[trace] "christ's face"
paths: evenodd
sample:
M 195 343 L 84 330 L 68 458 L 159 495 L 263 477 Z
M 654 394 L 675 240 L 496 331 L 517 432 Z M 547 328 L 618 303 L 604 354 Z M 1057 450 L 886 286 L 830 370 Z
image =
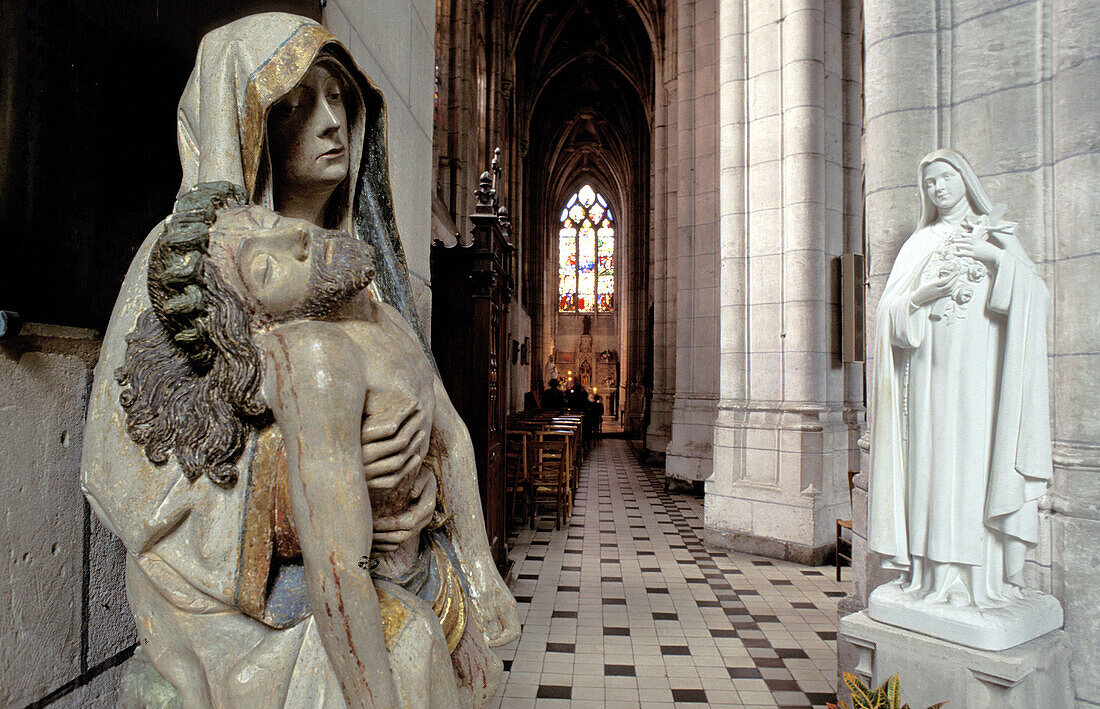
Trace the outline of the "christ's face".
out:
M 325 230 L 303 219 L 287 218 L 263 207 L 252 206 L 219 213 L 216 224 L 220 249 L 235 269 L 243 294 L 273 320 L 323 317 L 366 287 L 373 274 L 373 260 L 370 246 L 339 231 Z
M 271 317 L 279 318 L 290 312 L 307 298 L 309 290 L 309 280 L 313 255 L 314 230 L 321 231 L 304 220 L 277 218 L 271 227 L 258 234 L 245 238 L 241 244 L 237 261 L 239 277 L 249 292 Z
M 922 186 L 941 215 L 954 209 L 966 196 L 966 187 L 959 172 L 946 162 L 935 161 L 925 166 L 922 177 Z

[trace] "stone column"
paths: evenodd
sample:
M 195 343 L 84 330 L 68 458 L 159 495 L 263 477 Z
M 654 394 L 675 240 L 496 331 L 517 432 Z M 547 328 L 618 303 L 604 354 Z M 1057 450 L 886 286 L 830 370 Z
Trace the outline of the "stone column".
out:
M 850 428 L 854 396 L 846 395 L 845 372 L 838 353 L 837 257 L 858 240 L 859 220 L 846 219 L 845 170 L 857 156 L 844 149 L 844 107 L 842 9 L 850 5 L 811 0 L 779 5 L 722 1 L 719 10 L 720 43 L 721 398 L 714 436 L 714 474 L 707 486 L 705 533 L 709 544 L 813 564 L 822 563 L 834 544 L 834 519 L 848 516 L 847 472 L 855 443 Z
M 675 388 L 675 358 L 673 354 L 676 340 L 675 302 L 676 296 L 676 275 L 675 271 L 678 231 L 675 211 L 678 146 L 675 138 L 678 122 L 675 107 L 677 99 L 676 62 L 678 41 L 676 19 L 677 13 L 674 5 L 665 17 L 666 43 L 663 56 L 658 56 L 653 148 L 653 199 L 651 255 L 654 303 L 653 342 L 653 388 L 649 404 L 650 418 L 645 437 L 645 449 L 663 456 L 671 438 L 672 405 Z
M 1100 665 L 1100 607 L 1100 561 L 1096 551 L 1100 530 L 1100 372 L 1100 311 L 1095 285 L 1100 281 L 1100 255 L 1096 226 L 1100 221 L 1100 104 L 1096 98 L 1100 79 L 1100 7 L 1084 0 L 1057 0 L 1046 4 L 1043 51 L 1051 58 L 1042 66 L 1051 73 L 1050 85 L 1040 84 L 1046 126 L 1041 143 L 1048 152 L 1044 168 L 1042 204 L 1047 205 L 1045 227 L 1052 231 L 1046 254 L 1051 274 L 1047 281 L 1053 300 L 1051 340 L 1050 344 L 1055 481 L 1050 496 L 1050 547 L 1036 554 L 1037 577 L 1042 580 L 1044 563 L 1050 563 L 1050 591 L 1062 602 L 1073 655 L 1070 674 L 1076 696 L 1081 705 L 1100 705 L 1100 678 L 1093 669 Z
M 680 51 L 677 55 L 678 112 L 679 180 L 676 205 L 678 250 L 677 261 L 675 394 L 672 415 L 672 437 L 666 452 L 666 474 L 671 478 L 687 481 L 702 481 L 711 475 L 713 430 L 718 400 L 718 311 L 717 139 L 717 91 L 716 0 L 695 0 L 679 3 L 678 26 Z
M 644 380 L 647 359 L 648 313 L 652 288 L 650 280 L 650 251 L 652 183 L 649 178 L 649 165 L 638 166 L 633 188 L 634 194 L 647 196 L 635 200 L 636 205 L 625 221 L 630 232 L 637 235 L 628 241 L 622 238 L 618 239 L 619 253 L 623 256 L 618 271 L 626 277 L 617 284 L 617 296 L 623 318 L 618 391 L 619 419 L 631 434 L 642 433 L 646 397 L 632 397 L 635 380 Z

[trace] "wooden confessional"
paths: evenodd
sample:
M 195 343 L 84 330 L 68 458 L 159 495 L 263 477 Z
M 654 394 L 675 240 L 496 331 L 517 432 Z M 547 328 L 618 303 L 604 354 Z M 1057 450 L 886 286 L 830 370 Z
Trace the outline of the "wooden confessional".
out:
M 503 572 L 508 566 L 507 524 L 505 500 L 504 437 L 507 397 L 507 329 L 509 304 L 514 288 L 510 226 L 506 209 L 499 205 L 495 187 L 500 174 L 498 148 L 492 170 L 481 174 L 474 212 L 468 216 L 473 224 L 469 236 L 450 247 L 436 240 L 431 249 L 432 309 L 432 348 L 442 380 L 455 406 L 468 428 L 473 442 L 480 491 L 490 545 L 496 564 Z

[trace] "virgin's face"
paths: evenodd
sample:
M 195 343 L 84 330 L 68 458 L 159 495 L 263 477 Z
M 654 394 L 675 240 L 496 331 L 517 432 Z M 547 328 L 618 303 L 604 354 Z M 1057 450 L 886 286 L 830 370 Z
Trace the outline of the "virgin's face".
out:
M 922 186 L 941 215 L 955 208 L 966 196 L 966 188 L 961 176 L 951 165 L 941 161 L 935 161 L 924 167 L 922 178 Z
M 349 169 L 348 126 L 344 84 L 323 62 L 312 66 L 298 85 L 272 108 L 268 128 L 273 172 L 280 189 L 303 196 L 330 192 L 347 178 Z

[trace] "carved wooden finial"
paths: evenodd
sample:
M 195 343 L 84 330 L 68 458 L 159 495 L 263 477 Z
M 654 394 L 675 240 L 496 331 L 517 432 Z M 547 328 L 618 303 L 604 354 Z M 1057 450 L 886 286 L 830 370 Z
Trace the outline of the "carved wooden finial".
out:
M 486 208 L 492 209 L 495 201 L 495 189 L 493 185 L 493 179 L 490 171 L 486 171 L 481 174 L 479 181 L 479 186 L 475 193 L 478 211 L 485 211 Z

